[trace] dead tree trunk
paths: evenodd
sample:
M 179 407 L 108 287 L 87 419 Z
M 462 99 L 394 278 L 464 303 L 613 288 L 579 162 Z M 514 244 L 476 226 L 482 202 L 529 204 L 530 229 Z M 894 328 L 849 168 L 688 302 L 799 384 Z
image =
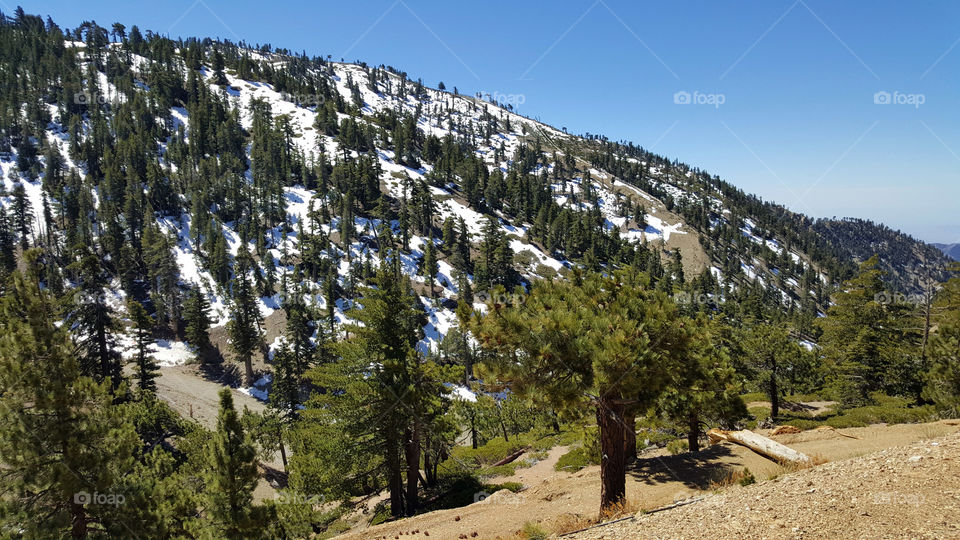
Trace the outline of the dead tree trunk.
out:
M 813 462 L 808 456 L 802 453 L 770 439 L 748 430 L 734 431 L 727 431 L 716 429 L 712 429 L 707 433 L 712 443 L 724 441 L 736 443 L 748 448 L 756 453 L 779 463 L 788 463 L 800 465 L 807 465 Z

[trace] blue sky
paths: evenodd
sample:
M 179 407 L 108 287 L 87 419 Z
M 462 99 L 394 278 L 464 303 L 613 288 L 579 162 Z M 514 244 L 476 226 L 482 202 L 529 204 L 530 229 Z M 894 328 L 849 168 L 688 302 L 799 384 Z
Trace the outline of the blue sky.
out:
M 284 47 L 297 51 L 395 66 L 433 86 L 440 81 L 465 93 L 484 92 L 512 98 L 522 113 L 576 133 L 601 133 L 615 140 L 628 140 L 718 175 L 747 191 L 816 217 L 850 216 L 874 219 L 929 241 L 960 243 L 960 1 L 925 2 L 793 0 L 726 2 L 639 2 L 616 0 L 533 2 L 470 2 L 391 0 L 364 2 L 262 2 L 203 0 L 75 2 L 58 0 L 22 3 L 26 12 L 51 15 L 60 26 L 73 27 L 85 19 L 107 26 L 116 21 L 172 36 L 211 36 Z M 0 0 L 0 7 L 9 14 L 13 5 Z

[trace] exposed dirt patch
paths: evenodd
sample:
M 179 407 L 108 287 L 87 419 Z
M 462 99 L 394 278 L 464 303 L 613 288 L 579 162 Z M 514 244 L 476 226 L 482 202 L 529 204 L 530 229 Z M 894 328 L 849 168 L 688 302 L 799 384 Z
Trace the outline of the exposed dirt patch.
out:
M 807 414 L 812 417 L 829 412 L 839 403 L 835 401 L 825 401 L 793 402 L 785 401 L 780 404 L 781 409 L 796 412 L 802 412 Z M 771 408 L 771 403 L 768 401 L 753 401 L 746 404 L 748 408 L 762 407 Z
M 673 509 L 648 515 L 639 514 L 633 519 L 596 528 L 571 536 L 582 540 L 654 538 L 960 538 L 960 476 L 955 473 L 960 456 L 960 435 L 954 431 L 951 435 L 878 451 L 862 457 L 836 461 L 782 476 L 773 480 L 745 487 L 734 487 L 717 494 L 709 494 L 701 501 Z
M 506 493 L 483 502 L 456 509 L 437 511 L 406 519 L 346 533 L 343 538 L 458 538 L 463 533 L 469 538 L 513 538 L 526 522 L 539 523 L 544 529 L 551 530 L 559 520 L 575 521 L 595 518 L 598 512 L 600 487 L 599 466 L 588 467 L 576 473 L 556 472 L 544 461 L 509 478 L 499 478 L 494 481 L 522 481 L 528 488 L 515 495 Z M 680 500 L 712 494 L 713 487 L 734 472 L 749 468 L 759 482 L 789 474 L 789 470 L 736 445 L 724 444 L 710 447 L 696 454 L 667 455 L 663 449 L 644 454 L 628 472 L 627 497 L 636 507 L 651 510 Z M 885 426 L 884 425 L 838 430 L 860 439 L 850 439 L 832 431 L 813 431 L 776 437 L 777 440 L 809 455 L 831 460 L 842 460 L 918 441 L 960 432 L 960 423 L 940 423 Z M 669 529 L 650 527 L 640 531 L 632 529 L 612 538 L 634 538 L 652 536 L 671 536 Z M 708 534 L 705 520 L 691 520 L 686 533 L 674 536 L 699 536 Z M 747 536 L 780 536 L 791 532 L 791 525 L 785 529 L 755 531 Z M 786 497 L 781 501 L 784 506 L 796 505 L 796 498 Z M 941 462 L 940 475 L 946 470 Z M 608 538 L 603 535 L 587 538 Z

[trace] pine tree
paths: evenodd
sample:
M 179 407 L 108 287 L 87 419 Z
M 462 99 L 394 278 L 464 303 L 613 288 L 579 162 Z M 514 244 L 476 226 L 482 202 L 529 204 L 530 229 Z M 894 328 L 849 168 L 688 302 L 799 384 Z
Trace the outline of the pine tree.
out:
M 0 458 L 5 496 L 0 498 L 0 521 L 3 529 L 28 537 L 51 537 L 104 535 L 106 530 L 119 531 L 124 525 L 114 506 L 103 504 L 90 504 L 93 494 L 119 500 L 123 493 L 116 491 L 120 477 L 130 469 L 137 440 L 135 431 L 118 408 L 112 404 L 114 397 L 108 383 L 97 383 L 83 376 L 65 328 L 55 324 L 58 311 L 53 299 L 40 287 L 37 270 L 33 268 L 28 275 L 14 274 L 11 288 L 0 304 L 0 317 L 4 330 L 0 338 L 0 445 Z
M 152 332 L 154 325 L 154 320 L 147 312 L 143 305 L 132 299 L 127 304 L 129 316 L 132 324 L 132 332 L 134 340 L 135 350 L 134 362 L 135 366 L 134 378 L 138 380 L 138 386 L 141 393 L 155 393 L 157 388 L 155 380 L 158 376 L 159 368 L 148 347 L 152 342 Z
M 222 538 L 248 538 L 256 536 L 256 531 L 263 527 L 262 517 L 263 509 L 253 505 L 253 491 L 258 481 L 256 451 L 249 437 L 245 432 L 234 406 L 231 390 L 226 387 L 219 392 L 220 406 L 216 429 L 209 450 L 210 467 L 207 472 L 207 483 L 206 496 L 209 503 L 207 508 L 214 531 Z
M 771 417 L 775 419 L 779 416 L 780 402 L 784 394 L 785 380 L 801 356 L 799 345 L 791 340 L 787 329 L 781 326 L 758 323 L 745 330 L 742 341 L 748 374 L 766 394 L 771 404 Z
M 117 388 L 121 381 L 121 359 L 117 343 L 117 335 L 121 329 L 114 310 L 106 301 L 107 289 L 109 282 L 108 275 L 101 265 L 99 256 L 87 250 L 82 252 L 80 260 L 72 266 L 78 277 L 78 286 L 73 292 L 73 306 L 66 318 L 77 348 L 83 374 L 95 377 L 99 382 L 109 378 L 113 387 Z
M 890 394 L 917 395 L 916 387 L 922 374 L 914 364 L 919 358 L 920 325 L 914 306 L 895 301 L 896 296 L 887 292 L 882 279 L 882 272 L 876 268 L 879 259 L 875 256 L 861 264 L 859 274 L 842 285 L 841 291 L 834 295 L 833 304 L 827 312 L 827 316 L 818 320 L 817 325 L 824 331 L 820 341 L 830 371 L 828 385 L 845 407 L 867 404 L 872 392 L 881 391 Z
M 686 430 L 689 451 L 695 452 L 700 450 L 701 425 L 705 422 L 719 422 L 726 428 L 747 415 L 747 409 L 739 395 L 740 386 L 737 382 L 737 375 L 730 360 L 729 352 L 722 342 L 722 324 L 701 317 L 695 321 L 688 320 L 683 323 L 683 330 L 690 334 L 689 349 L 683 354 L 678 355 L 678 360 L 671 370 L 671 380 L 659 402 L 657 409 L 664 412 L 675 424 Z
M 30 202 L 22 182 L 16 182 L 11 195 L 12 199 L 11 208 L 13 227 L 20 241 L 20 245 L 23 250 L 28 249 L 32 231 L 32 226 L 34 217 Z
M 294 476 L 309 484 L 308 478 L 324 478 L 330 494 L 336 497 L 347 497 L 357 486 L 384 479 L 389 489 L 391 513 L 398 516 L 415 511 L 422 434 L 425 426 L 419 419 L 428 418 L 444 390 L 434 364 L 421 359 L 415 347 L 423 321 L 408 279 L 400 275 L 397 267 L 385 261 L 372 281 L 375 286 L 362 289 L 361 309 L 352 310 L 348 315 L 360 324 L 348 326 L 348 338 L 334 345 L 341 356 L 338 361 L 318 366 L 309 372 L 311 380 L 327 392 L 315 395 L 304 415 L 303 433 L 295 439 L 310 445 L 293 453 Z M 343 453 L 345 445 L 356 451 Z M 404 468 L 407 472 L 406 483 L 403 478 Z
M 939 312 L 936 320 L 937 330 L 931 341 L 930 354 L 932 365 L 926 379 L 926 385 L 923 396 L 934 403 L 944 416 L 955 417 L 960 414 L 960 277 L 954 277 L 946 283 L 938 296 L 935 306 Z M 955 272 L 960 272 L 960 264 L 954 264 L 952 268 Z
M 629 429 L 625 419 L 653 404 L 670 378 L 670 362 L 689 347 L 676 309 L 664 295 L 649 292 L 649 278 L 637 273 L 620 273 L 614 276 L 575 276 L 572 281 L 536 282 L 521 305 L 493 304 L 489 313 L 473 323 L 472 330 L 483 347 L 494 354 L 487 357 L 495 372 L 521 397 L 531 396 L 545 402 L 550 408 L 574 410 L 590 405 L 595 412 L 600 432 L 601 454 L 601 513 L 609 512 L 625 498 L 626 451 Z
M 457 241 L 455 226 L 455 222 L 453 216 L 448 216 L 444 221 L 442 227 L 442 240 L 443 250 L 448 254 L 452 253 L 456 245 L 456 239 Z
M 237 265 L 238 267 L 232 283 L 232 289 L 233 299 L 231 307 L 231 318 L 227 325 L 230 339 L 230 344 L 236 354 L 237 358 L 244 366 L 244 375 L 243 384 L 247 387 L 252 386 L 254 374 L 252 366 L 252 356 L 262 345 L 262 318 L 254 291 L 247 275 L 247 268 L 246 257 L 242 257 Z
M 209 302 L 199 286 L 195 286 L 191 289 L 184 306 L 183 313 L 186 326 L 185 335 L 187 342 L 196 349 L 201 359 L 206 359 L 206 353 L 210 350 L 211 346 L 209 335 L 209 329 L 211 322 L 209 316 Z
M 427 238 L 425 241 L 424 258 L 422 273 L 426 277 L 430 290 L 430 296 L 433 297 L 435 288 L 435 282 L 438 269 L 438 264 L 435 250 L 433 242 L 431 238 Z

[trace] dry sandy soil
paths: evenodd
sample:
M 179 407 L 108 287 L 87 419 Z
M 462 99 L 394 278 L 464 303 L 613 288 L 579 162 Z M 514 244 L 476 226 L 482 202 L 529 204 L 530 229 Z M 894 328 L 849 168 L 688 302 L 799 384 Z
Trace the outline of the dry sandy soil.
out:
M 215 378 L 205 378 L 196 364 L 161 368 L 157 383 L 158 395 L 185 418 L 191 418 L 208 429 L 216 429 L 217 417 L 219 409 L 219 391 L 226 386 Z M 276 497 L 276 490 L 266 478 L 276 479 L 282 476 L 283 467 L 279 456 L 274 456 L 269 463 L 260 464 L 262 476 L 254 493 L 255 501 Z M 265 404 L 253 397 L 234 389 L 232 391 L 235 409 L 242 411 L 246 408 L 252 411 L 261 412 L 265 409 Z
M 185 418 L 192 418 L 208 429 L 215 429 L 219 407 L 219 391 L 226 386 L 221 382 L 204 378 L 196 365 L 186 365 L 161 368 L 157 383 L 159 396 Z M 242 411 L 246 407 L 253 411 L 260 412 L 264 410 L 264 403 L 244 393 L 232 390 L 236 410 Z
M 778 441 L 831 463 L 794 473 L 743 448 L 727 444 L 716 445 L 698 453 L 669 456 L 659 452 L 644 454 L 628 472 L 627 497 L 635 507 L 650 511 L 680 500 L 708 496 L 710 501 L 725 501 L 727 497 L 747 497 L 733 506 L 703 502 L 588 531 L 583 538 L 614 538 L 732 536 L 765 537 L 806 536 L 875 536 L 868 528 L 852 535 L 837 528 L 816 532 L 814 518 L 837 521 L 840 528 L 861 511 L 881 517 L 859 516 L 859 520 L 893 536 L 909 535 L 908 531 L 939 531 L 960 537 L 960 531 L 936 524 L 936 507 L 946 511 L 957 506 L 960 480 L 955 470 L 960 459 L 960 421 L 906 425 L 881 425 L 840 430 L 854 439 L 829 431 L 812 431 L 775 437 Z M 349 531 L 343 538 L 383 539 L 436 538 L 514 538 L 526 522 L 538 523 L 545 530 L 555 530 L 559 523 L 582 521 L 596 517 L 599 503 L 599 467 L 589 467 L 573 474 L 553 471 L 553 465 L 565 449 L 553 449 L 547 459 L 528 469 L 518 469 L 516 477 L 493 479 L 493 483 L 508 480 L 524 482 L 525 489 L 519 493 L 499 492 L 482 502 L 456 509 L 438 511 L 365 529 Z M 760 484 L 747 488 L 733 488 L 722 495 L 712 495 L 718 481 L 745 467 L 751 470 Z M 914 514 L 913 529 L 894 528 L 894 517 L 882 517 L 893 511 Z M 688 528 L 673 530 L 657 521 L 647 526 L 645 520 L 662 520 L 682 512 Z M 922 513 L 900 501 L 924 493 L 927 510 Z M 875 493 L 888 493 L 897 504 L 868 506 Z M 689 514 L 699 508 L 720 508 L 708 518 Z M 743 530 L 731 526 L 704 528 L 706 523 L 737 523 Z M 857 493 L 840 492 L 846 484 L 860 486 Z M 851 469 L 849 483 L 838 480 L 849 465 Z M 888 452 L 855 461 L 843 461 L 880 451 Z M 952 474 L 951 484 L 936 485 L 940 478 Z M 917 443 L 926 440 L 913 449 L 888 450 Z M 949 436 L 932 446 L 931 438 Z M 868 482 L 874 482 L 870 492 L 863 491 Z M 912 455 L 922 455 L 920 460 L 910 461 Z M 875 469 L 860 469 L 870 462 Z M 861 501 L 850 508 L 853 497 Z M 952 521 L 960 523 L 960 511 Z M 759 516 L 770 513 L 764 522 Z M 806 485 L 808 475 L 814 484 Z
M 570 536 L 582 540 L 656 538 L 960 538 L 960 476 L 957 472 L 960 461 L 960 434 L 955 432 L 947 436 L 883 450 L 853 459 L 836 461 L 749 486 L 731 488 L 688 505 L 647 515 L 639 514 L 631 519 L 599 527 Z

